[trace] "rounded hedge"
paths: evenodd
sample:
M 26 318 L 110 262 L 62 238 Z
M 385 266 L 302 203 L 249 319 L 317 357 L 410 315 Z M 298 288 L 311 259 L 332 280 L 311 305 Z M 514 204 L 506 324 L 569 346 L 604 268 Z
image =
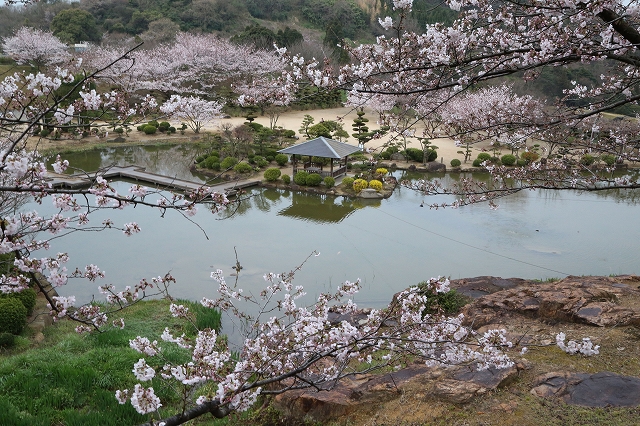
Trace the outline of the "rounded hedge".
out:
M 501 157 L 501 161 L 503 165 L 507 166 L 511 166 L 515 165 L 516 161 L 517 160 L 515 156 L 511 154 L 506 154 Z
M 517 166 L 522 167 L 527 165 L 527 161 L 523 159 L 518 159 L 516 163 Z
M 307 176 L 306 180 L 306 184 L 309 186 L 319 186 L 321 182 L 322 184 L 323 179 L 321 175 L 317 173 L 312 173 Z
M 274 158 L 277 164 L 282 167 L 283 166 L 285 166 L 288 162 L 289 160 L 287 155 L 285 154 L 279 154 L 274 157 Z
M 383 186 L 382 182 L 374 179 L 369 182 L 369 188 L 371 188 L 377 191 L 378 192 L 382 190 Z
M 168 131 L 170 127 L 170 123 L 165 121 L 159 123 L 158 129 L 162 132 Z
M 335 186 L 335 180 L 333 177 L 329 176 L 326 176 L 323 181 L 325 186 L 328 188 L 331 188 Z
M 377 168 L 375 171 L 376 174 L 379 174 L 385 176 L 387 173 L 388 175 L 388 170 L 385 168 Z
M 527 164 L 536 161 L 539 157 L 539 156 L 536 152 L 530 151 L 524 151 L 520 156 Z
M 355 192 L 359 192 L 368 187 L 368 183 L 366 180 L 362 179 L 356 179 L 353 183 L 353 188 Z
M 30 288 L 28 288 L 20 292 L 0 294 L 0 298 L 13 298 L 19 300 L 27 310 L 27 316 L 31 315 L 36 304 L 37 295 L 36 291 Z
M 276 181 L 281 175 L 281 173 L 280 169 L 276 168 L 268 168 L 264 173 L 264 177 L 266 181 L 272 182 Z
M 159 124 L 157 120 L 151 120 L 153 121 L 149 121 L 147 125 L 150 125 L 157 128 L 159 127 Z
M 580 162 L 582 165 L 589 166 L 593 164 L 596 160 L 596 159 L 593 155 L 587 154 L 586 154 L 581 157 Z
M 472 164 L 474 168 L 475 167 L 481 167 L 483 162 L 486 160 L 482 160 L 478 158 L 474 160 Z
M 0 348 L 4 348 L 7 349 L 13 347 L 15 344 L 15 335 L 10 333 L 3 332 L 1 333 L 0 334 Z
M 346 177 L 342 179 L 342 185 L 347 188 L 352 188 L 354 182 L 354 178 L 350 177 Z
M 0 333 L 4 332 L 14 334 L 19 334 L 23 329 L 26 323 L 27 313 L 27 309 L 19 299 L 15 298 L 2 298 L 0 301 Z
M 616 158 L 614 155 L 610 154 L 605 154 L 600 157 L 600 158 L 607 166 L 611 166 L 615 164 L 616 160 Z
M 298 171 L 294 176 L 293 180 L 295 184 L 303 186 L 307 184 L 307 178 L 309 175 L 309 173 L 305 171 Z
M 219 166 L 220 161 L 218 157 L 216 156 L 210 156 L 206 158 L 203 163 L 203 166 L 207 168 L 211 169 L 215 168 L 212 166 L 217 163 Z
M 143 131 L 144 133 L 148 135 L 155 134 L 157 130 L 158 129 L 154 126 L 148 124 L 144 126 Z
M 454 167 L 460 167 L 461 165 L 461 161 L 458 159 L 452 159 L 450 163 L 451 166 Z
M 237 158 L 229 156 L 230 157 L 226 157 L 221 161 L 220 165 L 223 170 L 226 170 L 231 168 L 235 166 L 239 162 Z
M 424 151 L 420 149 L 416 148 L 407 148 L 405 152 L 405 155 L 410 159 L 417 162 L 422 162 L 424 157 Z
M 291 179 L 289 175 L 287 174 L 283 174 L 281 178 L 284 183 L 288 185 L 289 184 L 290 184 Z
M 483 152 L 481 153 L 479 153 L 477 157 L 478 160 L 482 160 L 479 162 L 482 162 L 491 159 L 491 155 L 489 153 Z
M 249 173 L 253 171 L 253 167 L 249 164 L 245 162 L 240 162 L 233 167 L 233 170 L 238 173 Z
M 437 151 L 432 149 L 428 149 L 426 153 L 427 158 L 427 162 L 432 162 L 436 160 L 438 156 Z

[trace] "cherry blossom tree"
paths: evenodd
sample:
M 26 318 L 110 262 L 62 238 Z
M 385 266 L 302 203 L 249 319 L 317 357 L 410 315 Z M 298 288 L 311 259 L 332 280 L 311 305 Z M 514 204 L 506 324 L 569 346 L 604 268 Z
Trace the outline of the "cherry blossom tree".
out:
M 46 117 L 53 117 L 46 125 L 68 130 L 87 125 L 88 111 L 94 117 L 101 117 L 94 112 L 109 112 L 122 122 L 141 116 L 156 106 L 154 99 L 147 99 L 141 104 L 128 103 L 126 94 L 113 91 L 104 93 L 91 89 L 90 83 L 103 78 L 102 70 L 89 73 L 62 97 L 55 95 L 63 83 L 71 84 L 76 80 L 69 71 L 58 68 L 51 74 L 36 74 L 16 73 L 0 81 L 0 210 L 2 214 L 0 240 L 0 254 L 13 254 L 18 274 L 0 276 L 0 293 L 20 292 L 33 284 L 47 297 L 53 318 L 69 318 L 79 323 L 78 331 L 97 329 L 107 324 L 109 312 L 114 312 L 148 295 L 151 288 L 158 285 L 162 288 L 174 279 L 169 275 L 148 281 L 144 280 L 134 286 L 119 290 L 109 285 L 101 286 L 100 290 L 112 304 L 106 309 L 93 305 L 74 307 L 74 297 L 51 296 L 47 290 L 46 281 L 55 288 L 65 284 L 70 278 L 85 279 L 92 282 L 104 277 L 103 273 L 95 264 L 69 271 L 65 265 L 70 260 L 65 253 L 48 254 L 49 240 L 80 230 L 92 231 L 114 229 L 122 231 L 126 237 L 139 233 L 141 228 L 133 221 L 118 225 L 107 219 L 99 223 L 93 223 L 91 213 L 98 210 L 123 209 L 129 206 L 143 205 L 159 209 L 160 214 L 168 210 L 175 210 L 187 216 L 195 214 L 200 204 L 217 211 L 229 203 L 224 195 L 213 193 L 206 185 L 190 194 L 175 194 L 164 196 L 150 189 L 133 184 L 128 194 L 119 194 L 102 176 L 104 169 L 88 175 L 94 180 L 90 188 L 82 189 L 51 188 L 45 160 L 29 143 L 29 138 Z M 40 202 L 52 202 L 59 212 L 50 216 L 43 216 L 34 211 L 11 210 L 18 196 Z M 70 165 L 59 158 L 52 160 L 52 169 L 61 174 Z M 70 99 L 76 91 L 79 95 L 75 102 Z M 93 123 L 98 126 L 106 124 Z
M 106 76 L 110 77 L 124 90 L 133 92 L 139 90 L 156 90 L 169 93 L 206 95 L 215 89 L 220 83 L 231 84 L 241 84 L 252 79 L 273 74 L 280 75 L 284 68 L 284 63 L 276 53 L 258 50 L 245 46 L 236 45 L 211 34 L 178 33 L 174 42 L 160 45 L 148 50 L 137 49 L 128 54 L 124 60 L 119 61 L 106 71 Z M 85 53 L 83 68 L 102 68 L 124 54 L 126 49 L 122 47 L 108 48 L 98 47 Z
M 380 24 L 391 36 L 378 36 L 375 43 L 348 48 L 353 62 L 338 69 L 324 62 L 292 57 L 290 77 L 328 90 L 342 88 L 365 95 L 406 96 L 408 110 L 420 111 L 424 117 L 439 116 L 446 105 L 484 85 L 502 82 L 505 77 L 521 78 L 525 83 L 537 79 L 545 68 L 573 65 L 587 67 L 598 63 L 605 71 L 597 82 L 587 85 L 574 81 L 561 100 L 545 107 L 543 118 L 535 114 L 520 118 L 526 121 L 478 123 L 480 132 L 508 135 L 511 127 L 525 129 L 524 134 L 549 147 L 544 158 L 519 169 L 492 167 L 493 182 L 486 186 L 465 180 L 454 188 L 442 190 L 439 185 L 426 182 L 415 187 L 428 193 L 449 193 L 461 197 L 452 205 L 457 206 L 472 202 L 487 201 L 528 188 L 578 189 L 595 191 L 611 188 L 638 188 L 640 183 L 632 178 L 613 178 L 608 167 L 598 174 L 579 161 L 585 155 L 616 155 L 619 162 L 639 160 L 637 134 L 632 127 L 626 134 L 601 125 L 605 119 L 601 114 L 617 107 L 637 103 L 640 99 L 638 57 L 640 8 L 638 1 L 598 0 L 578 2 L 559 0 L 530 1 L 524 2 L 472 0 L 452 0 L 445 2 L 459 14 L 451 25 L 430 24 L 421 32 L 408 31 L 405 26 L 406 18 L 411 12 L 413 0 L 393 0 L 396 16 L 378 20 Z M 450 130 L 448 136 L 474 135 L 466 125 L 462 134 Z M 483 111 L 485 118 L 501 114 L 492 107 Z M 599 129 L 595 137 L 589 137 L 594 124 Z M 444 102 L 430 102 L 431 95 Z
M 37 69 L 44 67 L 63 63 L 71 57 L 68 51 L 68 46 L 60 41 L 56 36 L 49 32 L 27 27 L 22 27 L 15 32 L 13 36 L 2 39 L 2 49 L 6 55 L 12 58 L 19 64 L 27 64 Z
M 449 291 L 449 281 L 443 278 L 431 279 L 426 287 L 409 289 L 398 294 L 387 309 L 369 311 L 367 318 L 356 323 L 347 319 L 359 310 L 350 297 L 360 289 L 360 283 L 346 281 L 332 294 L 321 294 L 311 306 L 297 306 L 305 293 L 303 287 L 293 285 L 296 270 L 286 274 L 268 274 L 264 276 L 267 286 L 258 297 L 245 295 L 236 285 L 228 285 L 220 269 L 210 274 L 218 284 L 218 299 L 203 298 L 201 302 L 204 306 L 221 309 L 249 325 L 243 335 L 244 344 L 238 348 L 231 347 L 211 329 L 200 330 L 194 341 L 188 341 L 182 336 L 173 336 L 167 328 L 160 337 L 163 343 L 142 336 L 130 341 L 130 346 L 144 356 L 133 367 L 134 374 L 141 383 L 154 379 L 169 382 L 178 395 L 193 395 L 194 402 L 179 414 L 163 417 L 162 401 L 156 396 L 153 388 L 137 384 L 132 389 L 118 390 L 116 396 L 121 404 L 130 402 L 140 414 L 153 413 L 156 424 L 176 425 L 207 413 L 222 418 L 235 411 L 243 411 L 252 406 L 260 395 L 273 395 L 296 389 L 332 389 L 341 379 L 374 372 L 386 368 L 400 368 L 408 363 L 420 361 L 432 366 L 468 363 L 479 369 L 511 367 L 514 363 L 504 351 L 514 346 L 505 338 L 504 330 L 495 330 L 479 335 L 462 325 L 463 316 L 448 318 L 440 313 L 426 311 L 429 295 Z M 163 347 L 174 344 L 190 353 L 190 360 L 182 364 L 172 363 L 163 356 Z M 193 321 L 186 306 L 173 304 L 170 309 L 174 316 Z M 258 313 L 254 316 L 246 314 L 246 303 L 255 305 Z M 215 390 L 206 392 L 200 391 L 207 382 L 215 383 Z M 335 321 L 330 318 L 340 315 L 345 319 Z M 240 356 L 232 357 L 232 349 Z
M 169 116 L 180 120 L 184 120 L 189 127 L 198 134 L 203 126 L 218 118 L 222 117 L 221 111 L 223 105 L 214 101 L 207 101 L 201 98 L 192 96 L 184 97 L 178 95 L 174 95 L 160 107 L 161 112 Z

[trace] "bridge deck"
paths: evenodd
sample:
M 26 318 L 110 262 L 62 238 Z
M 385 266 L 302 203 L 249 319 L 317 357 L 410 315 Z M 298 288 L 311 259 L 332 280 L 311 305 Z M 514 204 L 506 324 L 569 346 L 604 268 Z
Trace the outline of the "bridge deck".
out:
M 186 192 L 190 192 L 204 186 L 211 188 L 215 191 L 227 194 L 229 196 L 235 195 L 238 189 L 259 185 L 260 180 L 250 181 L 233 181 L 210 185 L 178 179 L 149 172 L 142 167 L 131 165 L 126 167 L 115 166 L 108 169 L 102 176 L 107 179 L 122 178 L 134 180 L 160 189 L 175 190 Z M 66 175 L 48 172 L 48 180 L 53 187 L 57 187 L 74 189 L 91 186 L 94 178 L 90 175 L 82 174 Z

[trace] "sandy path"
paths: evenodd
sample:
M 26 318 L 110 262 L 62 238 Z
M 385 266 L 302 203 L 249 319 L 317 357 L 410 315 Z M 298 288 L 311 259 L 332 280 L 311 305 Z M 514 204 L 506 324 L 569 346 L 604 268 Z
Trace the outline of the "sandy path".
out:
M 300 142 L 305 140 L 298 132 L 305 115 L 311 115 L 318 124 L 322 119 L 340 121 L 347 132 L 351 133 L 353 121 L 357 116 L 354 109 L 346 107 L 316 110 L 294 111 L 283 113 L 275 124 L 286 129 L 294 130 L 300 136 Z M 455 158 L 463 161 L 464 155 L 457 152 L 463 149 L 456 147 L 454 141 L 449 138 L 438 138 L 432 140 L 432 144 L 438 147 L 438 160 L 450 167 L 450 161 Z M 221 120 L 206 127 L 209 131 L 219 131 L 221 123 L 232 123 L 233 127 L 243 124 L 246 120 L 242 117 L 234 117 Z M 380 139 L 370 141 L 366 144 L 367 148 L 377 149 L 389 142 L 391 136 L 386 136 Z M 376 122 L 376 112 L 367 111 L 365 117 L 370 120 L 368 125 L 371 130 L 379 128 Z M 472 147 L 472 159 L 476 158 L 477 154 L 489 148 L 489 144 L 477 144 Z M 268 116 L 260 116 L 254 121 L 265 126 L 270 125 Z M 410 139 L 406 147 L 421 148 L 420 143 L 415 139 Z M 345 142 L 357 146 L 356 138 L 350 137 Z M 416 134 L 420 134 L 420 127 L 416 127 Z M 471 161 L 465 165 L 471 167 Z
M 305 115 L 308 114 L 315 118 L 315 124 L 323 120 L 334 120 L 342 122 L 346 131 L 351 133 L 353 121 L 357 116 L 353 108 L 342 107 L 329 109 L 297 111 L 290 111 L 282 114 L 275 125 L 295 131 L 299 136 L 299 142 L 304 141 L 304 137 L 298 133 Z M 77 139 L 44 140 L 39 138 L 29 138 L 29 145 L 30 149 L 53 150 L 71 148 L 86 148 L 111 142 L 114 134 L 110 134 L 105 138 L 100 139 L 96 137 Z M 161 141 L 189 142 L 200 138 L 187 128 L 185 135 L 145 135 L 134 130 L 126 139 L 125 143 L 117 143 L 117 145 L 136 144 L 147 142 L 154 143 Z M 438 161 L 442 161 L 448 168 L 452 159 L 457 158 L 462 161 L 464 156 L 457 151 L 461 151 L 450 138 L 439 138 L 432 140 L 432 144 L 438 147 Z M 217 120 L 205 126 L 202 131 L 219 132 L 222 124 L 231 123 L 233 127 L 238 126 L 246 122 L 245 117 L 234 117 Z M 392 136 L 386 136 L 380 139 L 374 140 L 367 143 L 366 148 L 377 149 L 389 142 Z M 367 112 L 365 117 L 370 119 L 368 125 L 371 130 L 379 127 L 375 122 L 377 118 L 375 112 Z M 477 154 L 484 149 L 488 149 L 489 144 L 477 144 L 472 147 L 472 159 L 476 158 Z M 260 116 L 254 121 L 267 127 L 270 125 L 268 116 Z M 421 148 L 419 142 L 415 139 L 409 139 L 407 147 Z M 345 142 L 357 146 L 356 138 L 350 137 Z M 416 134 L 420 134 L 420 127 L 416 127 Z M 173 125 L 180 126 L 179 122 L 173 121 Z M 472 166 L 469 161 L 463 168 Z

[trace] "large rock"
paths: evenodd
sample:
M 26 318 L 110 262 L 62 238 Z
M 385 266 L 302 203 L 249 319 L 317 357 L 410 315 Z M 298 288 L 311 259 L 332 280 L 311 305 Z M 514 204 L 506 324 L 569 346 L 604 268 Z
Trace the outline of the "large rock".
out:
M 635 377 L 623 376 L 608 372 L 591 374 L 560 372 L 552 372 L 543 375 L 537 379 L 531 392 L 534 395 L 545 398 L 562 398 L 566 403 L 576 405 L 591 407 L 631 407 L 640 406 L 640 379 Z
M 504 322 L 505 318 L 514 313 L 546 321 L 569 322 L 576 322 L 600 326 L 640 325 L 640 309 L 625 305 L 627 300 L 640 300 L 640 292 L 637 287 L 640 278 L 635 276 L 615 277 L 578 277 L 570 276 L 562 280 L 554 283 L 532 283 L 504 290 L 481 297 L 463 309 L 467 321 L 477 327 L 487 324 Z
M 427 172 L 446 172 L 446 165 L 442 163 L 433 161 L 435 162 L 428 162 L 424 167 Z
M 372 409 L 392 399 L 400 397 L 404 392 L 418 392 L 428 398 L 454 403 L 465 403 L 478 396 L 505 385 L 517 376 L 517 367 L 499 370 L 493 369 L 479 371 L 471 366 L 431 367 L 415 364 L 394 373 L 364 376 L 357 379 L 343 380 L 333 388 L 319 391 L 314 389 L 289 391 L 276 397 L 275 401 L 276 407 L 287 415 L 300 419 L 324 422 L 351 414 L 356 410 L 360 412 Z

